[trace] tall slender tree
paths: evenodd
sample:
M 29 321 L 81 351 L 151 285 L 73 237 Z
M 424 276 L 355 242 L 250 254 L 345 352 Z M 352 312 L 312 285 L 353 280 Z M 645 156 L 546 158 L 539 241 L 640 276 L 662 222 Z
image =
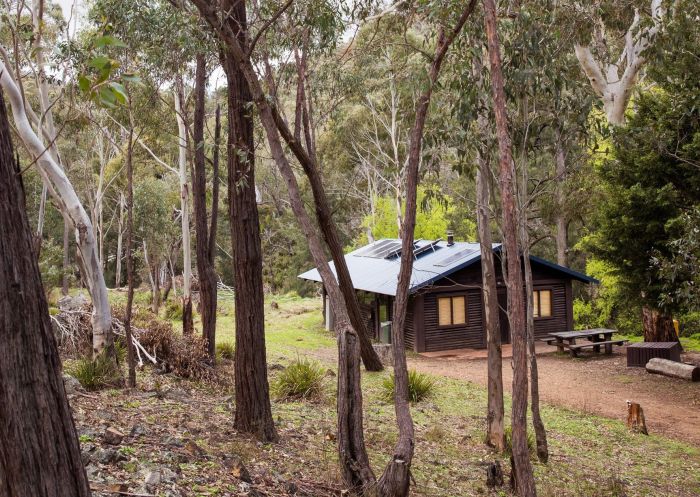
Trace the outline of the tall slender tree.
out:
M 508 313 L 513 349 L 512 426 L 512 456 L 514 483 L 519 497 L 534 497 L 536 493 L 534 477 L 527 442 L 527 414 L 528 392 L 527 350 L 526 322 L 524 313 L 525 305 L 523 290 L 523 279 L 520 257 L 518 218 L 515 190 L 515 165 L 512 157 L 511 140 L 509 135 L 504 84 L 501 64 L 500 47 L 497 25 L 496 5 L 494 0 L 484 0 L 484 19 L 487 37 L 493 103 L 499 151 L 499 185 L 502 209 L 502 222 L 507 270 L 505 277 L 508 297 Z
M 200 310 L 203 336 L 206 340 L 209 357 L 212 363 L 215 359 L 216 315 L 217 309 L 217 278 L 214 264 L 219 185 L 218 170 L 218 143 L 220 128 L 220 115 L 218 106 L 216 111 L 215 138 L 213 165 L 214 172 L 212 183 L 212 212 L 211 227 L 208 227 L 208 220 L 206 204 L 206 161 L 204 135 L 206 86 L 206 60 L 204 54 L 198 54 L 196 59 L 195 92 L 195 107 L 193 123 L 194 159 L 194 166 L 192 174 L 192 187 L 195 221 L 196 245 L 196 258 L 200 292 Z
M 11 497 L 53 497 L 59 495 L 74 497 L 90 497 L 89 484 L 81 458 L 78 440 L 61 374 L 61 366 L 37 261 L 34 255 L 32 235 L 27 216 L 24 193 L 19 166 L 14 160 L 10 128 L 3 99 L 0 93 L 0 354 L 0 469 L 0 495 Z

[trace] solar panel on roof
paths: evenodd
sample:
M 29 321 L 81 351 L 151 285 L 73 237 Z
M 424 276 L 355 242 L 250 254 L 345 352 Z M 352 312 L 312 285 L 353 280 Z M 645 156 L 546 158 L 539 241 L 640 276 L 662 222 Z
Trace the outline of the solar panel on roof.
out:
M 368 257 L 382 259 L 386 257 L 393 252 L 397 250 L 400 251 L 401 243 L 394 240 L 383 240 L 376 245 L 371 248 L 371 250 L 365 251 L 355 254 L 357 256 Z
M 382 248 L 395 242 L 391 240 L 382 240 L 374 244 L 361 250 L 353 255 L 358 256 L 371 257 L 370 253 L 371 254 L 378 251 Z
M 464 249 L 449 256 L 435 263 L 434 265 L 440 267 L 445 267 L 450 265 L 458 261 L 467 257 L 477 251 L 477 249 Z
M 428 251 L 432 250 L 433 252 L 438 249 L 440 248 L 437 244 L 439 240 L 437 240 L 437 241 L 429 243 L 421 247 L 414 249 L 413 253 L 414 257 L 417 257 L 422 254 Z

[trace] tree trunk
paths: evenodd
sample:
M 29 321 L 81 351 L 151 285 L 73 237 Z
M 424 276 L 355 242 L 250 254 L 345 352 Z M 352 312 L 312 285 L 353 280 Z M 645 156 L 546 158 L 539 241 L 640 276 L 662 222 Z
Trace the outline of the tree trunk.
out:
M 64 216 L 63 246 L 63 250 L 62 269 L 61 273 L 62 277 L 61 282 L 61 292 L 63 296 L 67 296 L 69 292 L 70 264 L 70 228 L 69 223 Z
M 411 476 L 411 466 L 415 445 L 415 432 L 409 404 L 409 379 L 406 359 L 404 327 L 410 294 L 409 294 L 414 258 L 414 238 L 417 208 L 417 190 L 424 128 L 434 87 L 437 83 L 442 63 L 449 47 L 459 33 L 474 9 L 476 2 L 472 0 L 465 7 L 453 30 L 447 33 L 441 28 L 438 38 L 435 54 L 429 69 L 427 86 L 417 100 L 415 121 L 410 133 L 410 142 L 406 172 L 405 197 L 405 210 L 401 232 L 401 259 L 392 319 L 392 345 L 394 356 L 394 393 L 395 411 L 399 434 L 393 455 L 378 483 L 379 494 L 384 497 L 402 497 L 408 495 Z
M 204 140 L 206 76 L 206 63 L 204 54 L 198 54 L 196 62 L 195 90 L 195 107 L 193 125 L 193 135 L 195 151 L 192 183 L 193 187 L 193 199 L 195 219 L 196 247 L 196 254 L 200 294 L 200 308 L 203 336 L 206 341 L 209 358 L 212 364 L 215 360 L 215 348 L 217 297 L 216 276 L 210 249 L 210 237 L 207 220 L 206 195 L 206 172 Z M 214 188 L 218 179 L 214 178 Z M 216 205 L 212 205 L 212 209 L 216 210 Z
M 659 310 L 644 306 L 642 310 L 644 337 L 644 342 L 679 342 L 679 338 L 675 331 L 673 320 L 671 316 Z
M 126 155 L 127 191 L 127 226 L 126 249 L 127 285 L 127 302 L 124 325 L 125 329 L 125 338 L 127 350 L 128 378 L 128 388 L 135 388 L 136 384 L 134 345 L 132 341 L 132 331 L 131 327 L 134 292 L 134 272 L 133 249 L 133 134 L 134 136 L 133 117 L 129 108 L 129 117 L 130 123 Z
M 508 296 L 508 312 L 513 348 L 512 440 L 513 470 L 517 487 L 517 492 L 520 497 L 536 497 L 535 483 L 527 443 L 527 416 L 528 388 L 526 326 L 524 313 L 523 282 L 518 239 L 518 218 L 515 197 L 515 187 L 514 182 L 515 170 L 511 149 L 503 78 L 501 66 L 500 49 L 497 28 L 496 6 L 494 0 L 484 0 L 484 19 L 487 37 L 494 111 L 499 149 L 499 183 L 502 208 L 504 244 L 507 260 L 507 272 L 505 276 Z
M 175 109 L 178 126 L 178 134 L 179 152 L 178 156 L 180 189 L 182 237 L 183 261 L 183 295 L 182 299 L 183 311 L 183 334 L 189 334 L 193 332 L 193 325 L 191 291 L 191 245 L 189 211 L 189 190 L 187 166 L 187 131 L 185 121 L 184 97 L 182 80 L 178 76 L 175 86 Z
M 238 430 L 254 434 L 262 440 L 273 441 L 278 440 L 272 417 L 267 376 L 264 317 L 264 301 L 262 275 L 262 254 L 258 213 L 255 190 L 254 126 L 251 105 L 252 99 L 248 83 L 231 53 L 225 52 L 222 64 L 227 77 L 228 89 L 228 188 L 230 224 L 233 247 L 235 287 L 235 323 L 236 339 L 235 362 L 235 387 L 236 409 L 234 425 Z M 227 23 L 243 47 L 247 45 L 247 18 L 245 1 L 225 0 L 223 8 L 229 14 Z
M 111 329 L 111 312 L 107 291 L 98 255 L 93 226 L 74 189 L 61 167 L 53 158 L 51 153 L 45 153 L 45 148 L 38 136 L 33 131 L 27 117 L 27 113 L 22 96 L 4 64 L 0 60 L 0 85 L 6 92 L 11 105 L 17 132 L 33 158 L 44 182 L 50 184 L 50 190 L 60 210 L 73 229 L 76 239 L 79 266 L 93 302 L 92 328 L 93 332 L 93 356 L 105 353 L 110 357 L 114 357 L 113 337 Z
M 501 338 L 496 278 L 489 214 L 490 192 L 489 179 L 491 173 L 487 158 L 480 153 L 477 158 L 478 166 L 476 181 L 477 185 L 477 226 L 481 252 L 482 285 L 485 325 L 487 337 L 487 363 L 488 375 L 487 428 L 486 443 L 501 452 L 505 450 L 504 410 Z
M 337 227 L 332 217 L 332 211 L 325 192 L 320 168 L 318 163 L 309 116 L 310 112 L 306 103 L 307 96 L 304 90 L 304 80 L 306 72 L 305 56 L 303 52 L 297 59 L 299 80 L 297 99 L 298 103 L 295 121 L 295 135 L 291 134 L 287 124 L 282 121 L 276 109 L 272 108 L 276 126 L 285 140 L 292 150 L 296 150 L 297 157 L 300 162 L 309 181 L 314 199 L 316 218 L 334 263 L 341 290 L 346 303 L 346 307 L 352 326 L 359 336 L 361 356 L 366 369 L 370 371 L 383 371 L 383 365 L 372 345 L 366 325 L 361 312 L 357 295 L 352 282 L 338 234 Z M 299 133 L 303 127 L 304 131 L 306 150 L 304 150 Z M 268 79 L 273 80 L 272 75 L 268 73 Z M 298 120 L 303 126 L 296 124 Z
M 556 234 L 557 264 L 564 266 L 568 266 L 568 221 L 565 208 L 566 202 L 565 194 L 566 174 L 566 159 L 562 133 L 558 131 L 555 146 L 555 160 L 556 164 L 555 171 L 557 208 L 555 214 Z
M 121 286 L 122 258 L 123 249 L 122 246 L 124 224 L 125 198 L 123 193 L 120 193 L 119 202 L 119 206 L 120 210 L 118 222 L 117 245 L 115 275 L 115 285 L 117 289 Z
M 62 379 L 60 362 L 39 271 L 38 263 L 34 255 L 32 236 L 26 212 L 25 198 L 19 168 L 14 161 L 10 130 L 4 103 L 0 97 L 0 238 L 0 368 L 0 488 L 0 495 L 15 497 L 52 497 L 60 495 L 74 497 L 88 497 L 90 493 L 88 480 L 83 466 L 76 432 Z
M 527 304 L 527 333 L 528 349 L 530 369 L 530 381 L 531 409 L 535 434 L 538 459 L 543 463 L 547 463 L 549 455 L 546 431 L 544 424 L 541 417 L 540 408 L 538 370 L 536 354 L 533 300 L 534 290 L 532 272 L 530 261 L 529 244 L 526 230 L 523 226 L 523 238 L 522 242 Z M 521 219 L 523 224 L 527 221 L 524 212 Z
M 244 75 L 248 83 L 264 129 L 267 136 L 271 154 L 288 186 L 291 206 L 309 243 L 309 249 L 321 275 L 337 320 L 339 356 L 338 387 L 338 440 L 339 462 L 344 480 L 351 488 L 372 488 L 376 482 L 370 466 L 365 447 L 363 435 L 362 397 L 359 364 L 356 354 L 358 337 L 347 315 L 346 302 L 342 295 L 337 281 L 330 269 L 318 235 L 304 207 L 296 177 L 285 154 L 273 111 L 266 95 L 263 91 L 252 64 L 239 43 L 240 37 L 233 34 L 235 26 L 220 24 L 217 11 L 205 0 L 192 0 L 200 12 L 227 47 L 227 61 L 235 73 Z

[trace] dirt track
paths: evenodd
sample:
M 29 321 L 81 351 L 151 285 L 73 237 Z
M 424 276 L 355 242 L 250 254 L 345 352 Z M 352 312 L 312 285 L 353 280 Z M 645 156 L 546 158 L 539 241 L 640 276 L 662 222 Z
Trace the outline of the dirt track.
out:
M 627 412 L 626 401 L 630 400 L 640 403 L 644 410 L 649 431 L 694 444 L 700 447 L 700 384 L 649 374 L 642 368 L 627 368 L 623 349 L 618 349 L 612 356 L 598 355 L 588 355 L 581 359 L 572 359 L 568 356 L 547 353 L 538 357 L 540 391 L 543 402 L 597 414 L 605 417 L 624 420 Z M 486 386 L 486 360 L 480 357 L 471 359 L 460 357 L 429 358 L 421 356 L 409 359 L 410 366 L 424 372 L 459 379 L 467 380 Z M 504 360 L 504 383 L 507 390 L 511 391 L 512 373 L 509 358 Z M 700 353 L 684 355 L 684 361 L 700 363 Z

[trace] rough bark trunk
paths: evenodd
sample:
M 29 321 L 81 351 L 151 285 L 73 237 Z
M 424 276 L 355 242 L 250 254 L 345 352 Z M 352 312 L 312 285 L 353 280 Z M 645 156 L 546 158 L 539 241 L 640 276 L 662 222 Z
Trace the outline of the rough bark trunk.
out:
M 564 266 L 568 266 L 568 221 L 565 208 L 566 200 L 565 196 L 566 170 L 566 159 L 562 134 L 558 131 L 555 146 L 555 164 L 556 192 L 557 208 L 555 214 L 556 234 L 557 264 Z
M 45 154 L 45 148 L 40 139 L 32 129 L 27 116 L 27 109 L 18 88 L 4 64 L 0 60 L 0 85 L 6 92 L 10 103 L 17 132 L 32 156 L 44 182 L 51 184 L 49 189 L 64 216 L 69 222 L 74 231 L 78 253 L 78 263 L 93 303 L 92 327 L 93 331 L 93 356 L 105 353 L 110 357 L 114 357 L 113 337 L 111 329 L 111 311 L 102 270 L 98 256 L 93 226 L 73 187 L 62 169 L 49 152 Z
M 528 350 L 530 370 L 530 385 L 531 409 L 536 441 L 536 450 L 538 458 L 542 463 L 547 463 L 549 455 L 546 431 L 543 421 L 541 417 L 540 408 L 538 370 L 536 354 L 534 317 L 533 298 L 534 290 L 532 273 L 530 261 L 529 244 L 526 233 L 524 233 L 522 242 L 526 292 L 527 302 L 527 332 Z M 522 222 L 525 223 L 525 216 L 523 215 Z
M 482 289 L 484 308 L 485 325 L 487 337 L 487 382 L 488 390 L 487 413 L 487 426 L 486 443 L 502 453 L 505 448 L 504 413 L 501 336 L 500 328 L 496 278 L 489 213 L 490 193 L 489 179 L 491 173 L 487 158 L 480 153 L 477 159 L 479 169 L 477 171 L 477 227 L 481 251 Z
M 10 130 L 4 103 L 0 96 L 0 233 L 0 357 L 0 455 L 0 495 L 14 497 L 53 497 L 59 495 L 78 497 L 90 497 L 89 483 L 83 466 L 76 432 L 61 375 L 61 366 L 49 316 L 48 307 L 43 290 L 37 261 L 34 255 L 32 235 L 29 225 L 20 173 L 14 161 Z
M 192 183 L 193 187 L 193 198 L 195 221 L 196 247 L 196 257 L 199 281 L 200 299 L 200 308 L 203 336 L 206 341 L 207 350 L 211 363 L 215 361 L 216 315 L 217 307 L 217 280 L 210 249 L 210 238 L 206 205 L 206 160 L 204 144 L 206 72 L 206 62 L 204 54 L 198 54 L 196 62 L 195 89 L 195 107 L 193 123 L 193 135 L 195 151 Z M 216 211 L 216 204 L 211 208 Z M 215 186 L 218 178 L 214 178 Z
M 235 353 L 235 385 L 236 409 L 234 425 L 238 430 L 254 434 L 262 440 L 273 441 L 278 438 L 272 417 L 267 376 L 264 319 L 264 301 L 262 275 L 262 253 L 257 205 L 255 192 L 253 115 L 250 107 L 252 99 L 248 83 L 231 53 L 226 52 L 222 63 L 228 84 L 228 187 L 230 224 L 234 259 L 236 348 Z M 225 0 L 223 7 L 229 14 L 227 24 L 243 47 L 247 47 L 247 18 L 245 1 Z
M 207 0 L 192 0 L 212 28 L 227 46 L 228 60 L 236 71 L 244 74 L 250 89 L 269 143 L 271 154 L 288 186 L 291 206 L 308 241 L 311 254 L 319 270 L 338 321 L 339 372 L 338 377 L 338 440 L 339 462 L 344 480 L 352 489 L 372 488 L 376 481 L 371 469 L 364 444 L 362 419 L 362 398 L 359 365 L 356 354 L 357 333 L 347 316 L 346 305 L 337 281 L 330 269 L 318 235 L 304 207 L 296 177 L 286 157 L 272 108 L 261 86 L 250 60 L 246 57 L 234 32 L 227 24 L 220 24 L 216 9 Z
M 130 110 L 130 126 L 128 136 L 126 155 L 127 191 L 127 219 L 126 254 L 127 282 L 127 302 L 124 325 L 125 329 L 125 338 L 127 350 L 128 378 L 128 388 L 135 388 L 136 384 L 134 345 L 132 341 L 132 331 L 131 327 L 134 292 L 134 272 L 133 249 L 133 137 L 134 133 L 133 122 Z
M 508 122 L 497 25 L 496 7 L 494 0 L 484 0 L 484 19 L 487 37 L 493 102 L 499 148 L 499 184 L 501 197 L 504 240 L 504 247 L 507 259 L 507 272 L 505 276 L 508 296 L 508 312 L 513 348 L 512 441 L 513 467 L 517 492 L 520 497 L 532 497 L 536 495 L 535 483 L 527 443 L 527 413 L 528 393 L 527 350 L 523 294 L 523 282 L 518 239 L 518 224 L 514 181 L 515 171 L 508 128 Z
M 662 311 L 646 306 L 642 307 L 642 315 L 644 335 L 644 341 L 649 342 L 678 342 L 679 338 L 675 331 L 672 317 Z
M 191 243 L 189 213 L 189 190 L 187 166 L 187 131 L 185 123 L 183 85 L 181 80 L 178 76 L 175 87 L 175 109 L 178 126 L 178 136 L 179 150 L 178 157 L 181 207 L 182 243 L 183 257 L 183 295 L 182 299 L 183 311 L 183 334 L 189 334 L 193 332 L 193 325 L 191 291 Z

